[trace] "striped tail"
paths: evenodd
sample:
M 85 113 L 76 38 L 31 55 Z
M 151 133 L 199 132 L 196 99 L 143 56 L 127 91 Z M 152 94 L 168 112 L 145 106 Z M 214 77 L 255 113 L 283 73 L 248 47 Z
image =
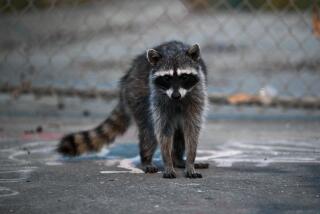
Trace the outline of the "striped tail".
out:
M 109 144 L 113 142 L 117 136 L 123 134 L 128 128 L 130 124 L 130 115 L 126 111 L 124 107 L 120 103 L 112 112 L 110 116 L 102 123 L 94 129 L 66 135 L 61 140 L 58 146 L 57 151 L 62 154 L 69 156 L 75 156 L 80 155 L 87 152 L 96 152 L 100 150 L 105 144 Z

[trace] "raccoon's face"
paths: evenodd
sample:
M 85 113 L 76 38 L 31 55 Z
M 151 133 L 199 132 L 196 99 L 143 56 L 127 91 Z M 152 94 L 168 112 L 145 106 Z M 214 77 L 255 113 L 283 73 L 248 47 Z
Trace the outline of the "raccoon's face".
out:
M 160 90 L 166 93 L 167 96 L 172 99 L 178 100 L 184 97 L 187 93 L 187 92 L 191 91 L 194 86 L 199 82 L 199 78 L 197 74 L 193 73 L 180 73 L 180 75 L 178 75 L 179 70 L 180 71 L 185 71 L 183 70 L 178 69 L 177 72 L 173 71 L 172 70 L 173 75 L 168 74 L 156 76 L 153 80 L 154 85 Z
M 157 51 L 152 49 L 148 50 L 147 57 L 151 65 L 155 67 L 151 77 L 151 82 L 156 89 L 162 92 L 166 95 L 171 99 L 175 100 L 179 100 L 186 96 L 200 81 L 199 71 L 195 68 L 198 68 L 199 50 L 199 45 L 195 45 L 190 48 L 184 52 L 178 54 L 173 57 L 165 58 Z

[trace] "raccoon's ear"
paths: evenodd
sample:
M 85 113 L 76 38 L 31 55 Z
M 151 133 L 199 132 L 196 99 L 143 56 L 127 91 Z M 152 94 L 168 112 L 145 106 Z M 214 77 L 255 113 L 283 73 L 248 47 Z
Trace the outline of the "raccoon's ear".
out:
M 194 45 L 190 47 L 187 51 L 187 55 L 189 56 L 194 60 L 198 60 L 200 57 L 200 48 L 198 44 L 194 44 Z
M 149 62 L 151 65 L 155 65 L 161 58 L 162 57 L 160 53 L 157 51 L 153 49 L 148 49 L 147 52 L 147 58 Z

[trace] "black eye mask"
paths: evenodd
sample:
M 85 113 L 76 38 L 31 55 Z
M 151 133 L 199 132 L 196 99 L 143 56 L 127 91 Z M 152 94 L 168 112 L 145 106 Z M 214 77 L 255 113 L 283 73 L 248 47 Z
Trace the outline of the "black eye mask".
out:
M 179 76 L 180 83 L 182 88 L 186 89 L 190 89 L 191 88 L 199 82 L 199 77 L 197 75 L 191 74 L 183 74 Z
M 179 76 L 174 76 L 166 75 L 157 77 L 154 81 L 154 84 L 158 87 L 164 90 L 168 90 L 169 88 L 174 86 L 179 87 L 181 87 L 188 90 L 189 89 L 191 88 L 199 82 L 199 78 L 197 75 L 191 74 L 183 74 Z
M 163 75 L 165 76 L 160 76 L 155 79 L 154 82 L 155 85 L 160 88 L 166 90 L 170 88 L 172 84 L 172 79 L 173 77 L 169 75 Z

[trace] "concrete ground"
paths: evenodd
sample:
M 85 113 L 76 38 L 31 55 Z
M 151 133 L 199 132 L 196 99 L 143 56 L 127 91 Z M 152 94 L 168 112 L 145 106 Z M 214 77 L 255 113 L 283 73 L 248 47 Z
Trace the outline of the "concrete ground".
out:
M 64 100 L 65 106 L 61 104 L 57 107 L 53 98 L 45 98 L 38 100 L 26 97 L 17 100 L 4 96 L 0 96 L 0 209 L 0 213 L 149 213 L 320 213 L 320 121 L 316 119 L 268 119 L 224 118 L 209 120 L 200 142 L 198 153 L 198 161 L 206 161 L 210 163 L 210 169 L 200 170 L 204 178 L 195 180 L 184 178 L 182 170 L 178 170 L 178 177 L 174 179 L 163 179 L 160 173 L 147 175 L 141 172 L 139 165 L 136 131 L 133 127 L 110 147 L 97 154 L 91 154 L 72 159 L 64 158 L 55 153 L 54 148 L 63 133 L 92 127 L 101 121 L 115 103 L 103 104 L 98 101 L 83 101 L 83 107 L 75 101 Z M 158 151 L 154 161 L 161 167 L 162 163 Z M 90 106 L 92 111 L 83 111 Z

